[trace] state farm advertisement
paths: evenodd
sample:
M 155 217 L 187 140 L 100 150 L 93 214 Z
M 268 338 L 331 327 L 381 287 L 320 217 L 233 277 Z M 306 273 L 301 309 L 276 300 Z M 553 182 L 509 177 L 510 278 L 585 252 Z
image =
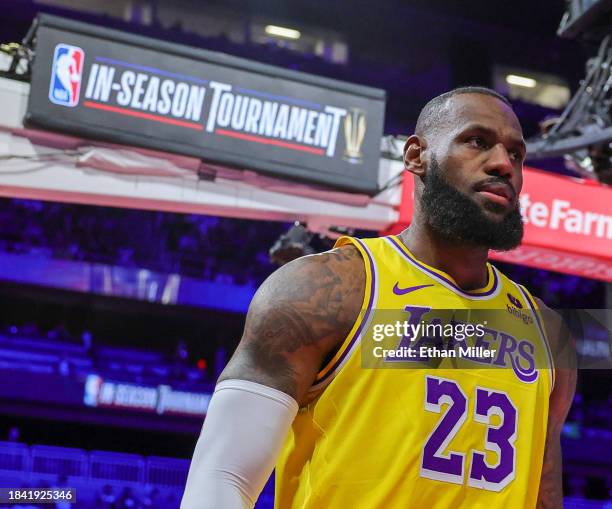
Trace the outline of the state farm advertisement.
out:
M 597 256 L 612 257 L 612 189 L 594 182 L 552 175 L 538 170 L 526 169 L 524 186 L 520 198 L 522 212 L 526 225 L 524 243 L 542 246 L 559 248 L 581 254 L 589 254 Z
M 525 234 L 521 246 L 509 252 L 490 252 L 490 258 L 498 260 L 567 273 L 612 282 L 612 188 L 592 181 L 556 175 L 525 166 L 523 188 L 520 198 L 521 209 L 525 225 Z M 398 233 L 411 222 L 413 201 L 413 178 L 405 178 L 399 222 L 384 233 Z

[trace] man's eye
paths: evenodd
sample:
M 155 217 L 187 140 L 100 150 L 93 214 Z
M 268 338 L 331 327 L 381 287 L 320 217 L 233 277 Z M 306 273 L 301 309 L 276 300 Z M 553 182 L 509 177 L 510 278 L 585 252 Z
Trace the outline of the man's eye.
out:
M 482 137 L 478 136 L 474 136 L 470 138 L 469 137 L 468 143 L 475 148 L 483 149 L 488 147 L 487 146 L 485 141 Z
M 512 150 L 514 151 L 510 151 L 510 154 L 513 159 L 517 161 L 521 161 L 523 157 L 522 152 L 518 150 Z

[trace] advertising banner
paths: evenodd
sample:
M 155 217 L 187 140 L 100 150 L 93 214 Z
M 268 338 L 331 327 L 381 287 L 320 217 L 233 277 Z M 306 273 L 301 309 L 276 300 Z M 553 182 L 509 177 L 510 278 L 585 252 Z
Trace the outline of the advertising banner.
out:
M 167 385 L 159 385 L 155 387 L 107 380 L 96 374 L 89 374 L 86 379 L 83 400 L 85 405 L 93 407 L 102 407 L 155 413 L 159 415 L 166 414 L 189 416 L 203 416 L 206 412 L 212 394 L 191 392 L 177 390 Z
M 521 246 L 509 252 L 490 252 L 490 258 L 498 260 L 612 282 L 612 188 L 595 182 L 560 176 L 525 166 L 523 188 L 519 199 L 525 227 L 525 234 Z M 409 225 L 412 217 L 413 197 L 413 179 L 408 177 L 404 179 L 398 223 L 384 233 L 397 233 Z
M 385 107 L 385 91 L 274 67 L 222 54 L 169 43 L 42 14 L 37 21 L 35 56 L 26 120 L 27 124 L 86 137 L 183 154 L 240 168 L 252 169 L 289 180 L 297 180 L 348 191 L 375 194 Z

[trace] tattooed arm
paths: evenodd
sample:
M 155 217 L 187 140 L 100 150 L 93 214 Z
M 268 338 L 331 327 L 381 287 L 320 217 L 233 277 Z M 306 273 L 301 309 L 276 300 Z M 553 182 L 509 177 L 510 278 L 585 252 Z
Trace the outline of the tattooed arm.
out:
M 321 254 L 303 257 L 279 269 L 260 287 L 249 308 L 242 340 L 219 380 L 242 379 L 260 383 L 279 390 L 293 397 L 298 403 L 303 404 L 305 396 L 324 360 L 337 349 L 352 327 L 360 312 L 364 293 L 365 273 L 363 262 L 356 247 L 349 245 Z
M 349 245 L 321 254 L 301 258 L 276 271 L 258 290 L 249 308 L 244 332 L 239 346 L 219 379 L 192 459 L 181 509 L 251 509 L 273 468 L 287 433 L 300 405 L 307 403 L 306 395 L 324 361 L 335 352 L 352 327 L 361 310 L 365 284 L 365 268 L 357 248 Z
M 562 457 L 560 439 L 561 431 L 574 397 L 577 375 L 575 354 L 573 341 L 558 314 L 545 306 L 541 300 L 536 299 L 542 312 L 549 341 L 555 364 L 555 386 L 550 396 L 547 434 L 537 507 L 537 509 L 558 509 L 563 507 L 562 472 Z

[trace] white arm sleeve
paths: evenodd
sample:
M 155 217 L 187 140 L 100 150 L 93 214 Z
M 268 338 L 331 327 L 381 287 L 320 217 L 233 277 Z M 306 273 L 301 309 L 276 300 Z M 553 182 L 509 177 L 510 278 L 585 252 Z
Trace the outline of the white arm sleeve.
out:
M 180 509 L 243 509 L 252 508 L 271 473 L 287 433 L 298 410 L 298 404 L 293 398 L 278 390 L 257 383 L 241 380 L 225 380 L 218 384 L 211 399 L 200 436 L 198 440 L 190 467 L 185 490 Z

